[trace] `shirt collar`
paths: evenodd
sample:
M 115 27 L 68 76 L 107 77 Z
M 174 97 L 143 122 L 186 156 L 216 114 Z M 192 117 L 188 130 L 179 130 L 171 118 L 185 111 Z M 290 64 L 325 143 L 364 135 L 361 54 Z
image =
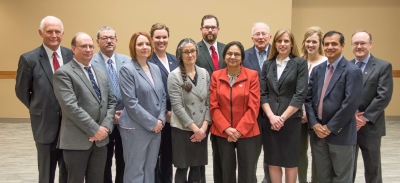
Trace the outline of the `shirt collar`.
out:
M 368 62 L 371 55 L 372 54 L 368 54 L 368 56 L 363 60 L 361 60 L 361 62 L 362 62 L 366 65 Z M 356 65 L 359 61 L 360 63 L 359 59 L 358 61 L 356 57 L 355 59 L 355 63 Z
M 43 46 L 47 54 L 49 59 L 51 59 L 54 51 L 49 48 L 44 44 L 43 45 Z M 57 54 L 57 58 L 61 58 L 61 52 L 60 47 L 59 45 L 56 51 L 55 51 Z
M 213 42 L 215 43 L 211 45 L 208 43 L 203 39 L 203 41 L 206 45 L 209 51 L 210 49 L 211 48 L 209 47 L 214 46 L 214 47 L 217 51 L 217 41 Z
M 268 44 L 265 49 L 266 54 L 268 52 L 269 44 Z M 259 51 L 256 47 L 255 45 L 254 48 L 257 54 L 259 54 Z
M 282 60 L 282 64 L 278 61 L 278 57 L 277 56 L 276 61 L 277 65 L 282 65 L 287 64 L 287 63 L 290 59 L 289 55 L 288 57 Z
M 84 70 L 85 70 L 84 67 L 88 67 L 84 65 L 78 61 L 74 58 L 72 59 Z M 88 66 L 92 67 L 90 61 Z
M 112 58 L 110 58 L 104 54 L 100 51 L 101 55 L 102 55 L 104 60 L 106 64 L 108 64 L 108 60 L 111 59 L 114 64 L 115 62 L 115 54 L 113 53 L 114 54 L 110 57 Z
M 334 69 L 336 69 L 338 64 L 341 59 L 342 59 L 343 55 L 342 54 L 339 58 L 332 63 Z M 330 64 L 328 60 L 327 59 L 327 67 L 329 70 L 329 66 Z

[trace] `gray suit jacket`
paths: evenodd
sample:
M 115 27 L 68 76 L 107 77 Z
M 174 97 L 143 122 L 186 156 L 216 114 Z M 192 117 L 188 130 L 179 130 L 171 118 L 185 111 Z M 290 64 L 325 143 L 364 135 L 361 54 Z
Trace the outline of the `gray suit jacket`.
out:
M 29 109 L 31 124 L 34 140 L 39 143 L 48 144 L 52 143 L 57 139 L 61 122 L 61 109 L 53 91 L 53 73 L 49 59 L 43 45 L 29 52 L 25 53 L 20 56 L 17 72 L 15 90 L 16 95 L 21 102 Z M 72 53 L 70 49 L 64 47 L 60 47 L 61 51 L 61 56 L 65 65 L 67 63 L 72 59 Z
M 121 128 L 134 129 L 140 129 L 152 131 L 157 123 L 158 119 L 162 120 L 165 125 L 166 103 L 166 96 L 159 67 L 153 63 L 147 62 L 149 68 L 154 82 L 154 86 L 147 76 L 145 72 L 137 61 L 132 60 L 126 63 L 120 70 L 119 79 L 119 83 L 122 97 L 125 108 L 120 117 L 119 124 Z
M 391 99 L 393 91 L 392 64 L 377 58 L 371 55 L 365 68 L 363 74 L 363 87 L 362 100 L 358 110 L 365 113 L 363 115 L 370 121 L 357 132 L 369 136 L 377 137 L 386 135 L 385 120 L 385 114 L 384 110 L 388 105 Z M 355 63 L 354 59 L 350 62 Z
M 101 94 L 102 100 L 99 101 L 90 81 L 85 74 L 83 70 L 74 59 L 72 61 L 58 69 L 54 74 L 53 82 L 54 84 L 54 92 L 60 104 L 63 114 L 60 132 L 59 149 L 77 150 L 87 150 L 94 144 L 88 140 L 98 131 L 100 125 L 109 128 L 109 133 L 112 133 L 116 102 L 116 101 L 108 82 L 107 74 L 102 71 L 102 70 L 92 66 L 92 70 L 94 71 Z M 104 140 L 94 142 L 99 147 L 106 145 L 109 141 L 108 136 Z
M 117 105 L 116 110 L 123 110 L 124 106 L 123 105 L 122 98 L 120 92 L 116 92 L 112 86 L 112 85 L 109 73 L 108 75 L 108 71 L 106 64 L 106 62 L 103 57 L 100 51 L 94 55 L 91 61 L 91 64 L 96 67 L 101 69 L 106 73 L 107 73 L 109 81 L 109 83 L 114 94 L 117 100 Z M 114 52 L 115 59 L 116 63 L 116 70 L 117 74 L 118 74 L 121 67 L 127 62 L 132 60 L 131 57 L 125 56 L 127 55 L 119 54 Z
M 199 49 L 198 52 L 196 63 L 196 65 L 203 68 L 207 70 L 210 76 L 215 69 L 213 63 L 210 53 L 206 45 L 202 39 L 201 41 L 197 43 Z M 222 54 L 225 47 L 225 44 L 218 42 L 217 41 L 217 46 L 219 58 L 219 68 L 217 69 L 221 69 L 226 67 L 226 63 L 225 62 Z
M 194 123 L 200 128 L 205 120 L 209 121 L 209 126 L 211 123 L 211 119 L 209 111 L 209 92 L 210 78 L 208 72 L 203 68 L 196 66 L 197 76 L 197 83 L 196 87 L 192 82 L 192 89 L 189 93 L 181 87 L 183 83 L 181 72 L 179 67 L 170 73 L 168 77 L 168 90 L 170 97 L 172 109 L 171 126 L 188 131 L 192 131 L 187 127 L 191 124 Z M 188 77 L 187 81 L 191 82 Z

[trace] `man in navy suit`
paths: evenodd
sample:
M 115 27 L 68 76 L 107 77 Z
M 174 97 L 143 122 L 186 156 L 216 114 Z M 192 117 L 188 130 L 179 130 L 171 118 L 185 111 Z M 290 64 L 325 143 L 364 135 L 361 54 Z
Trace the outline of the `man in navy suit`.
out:
M 342 55 L 344 45 L 344 37 L 340 32 L 334 31 L 329 31 L 324 36 L 323 41 L 324 51 L 328 61 L 315 67 L 310 75 L 309 82 L 308 92 L 305 104 L 306 112 L 310 127 L 315 132 L 311 134 L 317 136 L 312 144 L 314 145 L 314 155 L 316 163 L 319 182 L 339 183 L 352 182 L 355 157 L 355 148 L 357 137 L 355 113 L 361 102 L 362 92 L 362 75 L 360 69 L 355 65 L 345 59 Z
M 108 74 L 109 83 L 116 98 L 118 103 L 117 103 L 115 116 L 114 125 L 118 124 L 119 117 L 124 107 L 119 89 L 118 80 L 119 70 L 125 62 L 129 62 L 131 58 L 125 55 L 119 54 L 115 52 L 116 47 L 117 43 L 117 38 L 115 30 L 108 26 L 103 26 L 98 30 L 97 35 L 97 42 L 100 49 L 98 53 L 94 55 L 91 61 L 91 64 L 101 69 Z M 112 172 L 111 168 L 112 164 L 112 158 L 114 154 L 114 149 L 115 147 L 116 172 L 115 179 L 115 183 L 122 183 L 123 181 L 124 169 L 125 165 L 123 157 L 123 150 L 121 138 L 118 128 L 114 126 L 112 133 L 109 136 L 109 142 L 107 146 L 107 158 L 104 175 L 104 183 L 112 183 Z
M 268 58 L 270 50 L 270 46 L 269 42 L 271 38 L 269 26 L 262 22 L 258 22 L 260 23 L 255 23 L 252 29 L 252 39 L 254 46 L 250 48 L 245 51 L 245 58 L 243 62 L 243 66 L 257 71 L 260 79 L 261 79 L 261 75 L 262 67 L 264 63 Z M 260 108 L 259 115 L 257 119 L 259 126 L 261 134 L 262 134 L 263 122 L 266 122 L 266 117 L 261 107 Z M 271 181 L 269 175 L 269 166 L 264 161 L 264 175 L 263 183 L 270 183 Z
M 362 102 L 356 113 L 357 129 L 357 144 L 355 161 L 356 159 L 357 162 L 358 148 L 361 150 L 364 163 L 365 177 L 365 183 L 382 183 L 382 174 L 380 148 L 382 136 L 386 136 L 385 123 L 385 114 L 384 110 L 388 105 L 391 99 L 393 90 L 392 65 L 390 63 L 375 57 L 369 52 L 372 47 L 372 37 L 370 33 L 364 30 L 360 30 L 355 32 L 352 37 L 352 48 L 355 58 L 351 62 L 359 67 L 363 74 L 362 82 L 363 84 L 363 91 Z M 356 172 L 356 162 L 355 167 L 353 181 L 354 183 Z

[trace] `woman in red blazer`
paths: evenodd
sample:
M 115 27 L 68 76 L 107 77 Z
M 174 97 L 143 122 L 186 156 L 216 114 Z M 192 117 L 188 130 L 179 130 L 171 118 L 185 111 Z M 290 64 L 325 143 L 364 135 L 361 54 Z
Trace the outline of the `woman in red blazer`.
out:
M 226 68 L 213 72 L 210 88 L 210 111 L 213 122 L 209 131 L 217 137 L 216 141 L 219 151 L 221 163 L 223 167 L 223 183 L 241 182 L 252 183 L 257 183 L 256 170 L 258 158 L 260 154 L 262 141 L 259 128 L 256 120 L 258 115 L 260 104 L 260 89 L 257 71 L 250 70 L 242 66 L 245 54 L 244 49 L 241 43 L 235 41 L 226 45 L 223 53 L 223 57 L 227 65 Z M 236 181 L 236 156 L 238 164 L 238 181 Z

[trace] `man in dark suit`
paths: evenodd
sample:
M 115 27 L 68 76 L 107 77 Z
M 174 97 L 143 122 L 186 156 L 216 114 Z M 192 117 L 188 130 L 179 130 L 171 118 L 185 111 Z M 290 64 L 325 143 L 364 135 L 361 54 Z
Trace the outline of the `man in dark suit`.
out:
M 94 47 L 92 38 L 88 35 L 84 33 L 78 33 L 73 38 L 71 42 L 71 47 L 74 54 L 74 59 L 55 72 L 53 80 L 55 96 L 58 100 L 63 113 L 61 127 L 60 131 L 59 148 L 64 150 L 63 152 L 65 163 L 68 173 L 68 183 L 76 183 L 80 182 L 95 183 L 99 183 L 103 182 L 107 153 L 107 145 L 109 141 L 108 135 L 113 129 L 113 124 L 115 112 L 115 108 L 117 103 L 111 88 L 109 85 L 107 74 L 100 69 L 95 67 L 90 64 L 93 54 Z
M 131 61 L 131 58 L 125 55 L 119 54 L 115 52 L 116 47 L 117 43 L 117 38 L 115 30 L 108 26 L 103 26 L 98 30 L 97 35 L 97 41 L 100 51 L 94 55 L 91 61 L 92 65 L 103 70 L 108 76 L 109 84 L 117 100 L 116 113 L 115 112 L 114 127 L 112 132 L 109 136 L 109 142 L 107 145 L 107 158 L 104 175 L 104 183 L 112 183 L 112 158 L 114 154 L 114 146 L 115 148 L 115 160 L 116 168 L 115 183 L 123 183 L 124 167 L 125 165 L 123 157 L 123 150 L 121 138 L 118 128 L 115 126 L 118 122 L 119 117 L 124 107 L 119 89 L 118 80 L 118 76 L 119 70 L 125 62 Z
M 314 154 L 316 163 L 319 182 L 339 183 L 350 182 L 352 181 L 355 158 L 355 147 L 357 134 L 356 129 L 356 122 L 354 113 L 357 109 L 361 101 L 362 91 L 362 75 L 359 68 L 345 59 L 342 55 L 344 45 L 344 37 L 340 32 L 334 31 L 329 31 L 324 35 L 323 40 L 324 51 L 328 61 L 315 67 L 311 73 L 309 80 L 308 92 L 305 104 L 306 112 L 310 127 L 315 132 L 311 135 L 317 135 L 313 144 L 315 149 Z
M 372 38 L 370 33 L 364 30 L 360 30 L 355 32 L 352 37 L 352 48 L 355 58 L 351 62 L 359 67 L 363 74 L 362 82 L 363 86 L 363 93 L 361 103 L 355 116 L 357 123 L 357 143 L 355 161 L 357 162 L 358 148 L 360 148 L 364 162 L 365 178 L 365 183 L 382 183 L 381 156 L 380 157 L 381 138 L 386 135 L 385 124 L 385 115 L 384 110 L 388 105 L 391 99 L 393 90 L 392 67 L 391 63 L 385 61 L 377 58 L 370 54 L 370 50 L 372 47 Z M 354 183 L 356 172 L 356 162 L 355 164 L 353 181 Z
M 197 58 L 196 63 L 198 66 L 206 69 L 211 78 L 212 72 L 227 67 L 223 57 L 222 53 L 225 47 L 225 44 L 221 43 L 216 40 L 220 29 L 219 26 L 219 22 L 217 18 L 213 15 L 204 15 L 202 19 L 200 30 L 202 34 L 203 40 L 197 43 L 199 49 Z M 212 142 L 213 156 L 213 170 L 214 182 L 222 182 L 222 166 L 220 163 L 220 157 L 218 147 L 216 144 L 216 138 L 212 133 L 210 136 L 210 141 Z M 202 176 L 202 182 L 205 182 L 205 173 Z M 205 166 L 201 166 L 202 169 L 206 167 Z
M 254 46 L 250 48 L 245 51 L 245 58 L 243 62 L 243 66 L 257 71 L 259 76 L 259 80 L 261 80 L 261 75 L 262 67 L 264 63 L 268 58 L 270 50 L 270 46 L 269 42 L 271 38 L 269 26 L 262 22 L 258 22 L 260 23 L 255 23 L 252 29 L 252 39 Z M 266 122 L 266 116 L 263 111 L 261 106 L 259 114 L 257 119 L 261 135 L 262 133 L 262 128 L 263 122 Z M 269 165 L 264 162 L 263 166 L 264 170 L 264 176 L 263 183 L 271 183 L 269 172 Z
M 53 73 L 61 66 L 69 62 L 72 58 L 72 53 L 70 49 L 60 46 L 61 41 L 64 33 L 63 25 L 60 19 L 52 16 L 47 16 L 40 22 L 39 34 L 43 40 L 43 44 L 39 47 L 29 52 L 25 53 L 20 56 L 17 73 L 15 89 L 16 95 L 21 102 L 29 109 L 32 130 L 37 150 L 39 178 L 39 183 L 45 183 L 54 182 L 57 161 L 59 166 L 59 182 L 62 183 L 66 182 L 67 176 L 63 158 L 62 151 L 56 147 L 61 121 L 61 110 L 53 91 Z

